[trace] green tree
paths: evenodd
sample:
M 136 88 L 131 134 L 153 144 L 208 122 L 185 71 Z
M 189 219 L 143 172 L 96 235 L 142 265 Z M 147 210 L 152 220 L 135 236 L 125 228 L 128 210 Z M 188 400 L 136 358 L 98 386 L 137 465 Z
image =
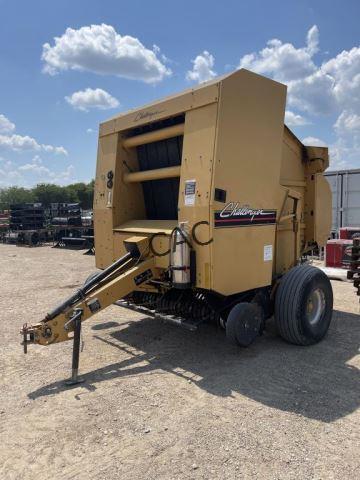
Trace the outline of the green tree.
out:
M 30 203 L 35 201 L 35 197 L 33 191 L 22 187 L 13 186 L 8 188 L 0 189 L 0 210 L 10 209 L 9 208 L 11 204 L 22 203 Z
M 51 203 L 62 202 L 68 202 L 68 198 L 67 193 L 64 189 L 65 188 L 54 184 L 37 184 L 32 190 L 36 201 L 41 203 L 45 206 L 49 206 Z
M 93 198 L 93 194 L 94 184 L 90 182 L 89 184 L 82 183 L 78 183 L 70 185 L 69 184 L 69 189 L 73 189 L 76 193 L 78 200 L 77 200 L 81 205 L 83 209 L 90 209 L 92 208 Z
M 51 203 L 80 203 L 80 206 L 84 209 L 91 209 L 93 204 L 94 181 L 93 180 L 88 184 L 81 182 L 76 183 L 65 186 L 61 186 L 53 184 L 47 184 L 43 183 L 37 185 L 31 189 L 27 189 L 20 187 L 11 187 L 3 189 L 0 189 L 0 210 L 8 209 L 10 204 L 17 203 L 25 203 L 38 202 L 42 203 L 45 207 L 49 207 Z

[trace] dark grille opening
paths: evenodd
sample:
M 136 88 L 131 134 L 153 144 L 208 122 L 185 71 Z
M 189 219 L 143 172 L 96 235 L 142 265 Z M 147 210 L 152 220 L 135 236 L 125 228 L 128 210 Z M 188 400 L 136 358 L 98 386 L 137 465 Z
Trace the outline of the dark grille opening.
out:
M 137 127 L 127 132 L 127 138 L 161 129 L 165 128 L 184 123 L 185 121 L 185 116 L 186 115 L 182 114 L 175 117 L 168 118 L 162 120 Z
M 178 212 L 179 178 L 164 179 L 142 182 L 145 204 L 147 219 L 152 220 L 178 220 Z M 140 171 L 150 170 L 181 165 L 183 136 L 172 138 L 139 146 L 137 148 L 139 167 Z

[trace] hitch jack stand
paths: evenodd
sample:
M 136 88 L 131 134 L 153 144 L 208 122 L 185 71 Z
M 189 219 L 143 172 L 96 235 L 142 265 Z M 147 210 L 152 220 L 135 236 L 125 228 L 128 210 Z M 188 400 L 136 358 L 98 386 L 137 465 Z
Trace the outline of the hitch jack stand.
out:
M 76 311 L 70 322 L 73 323 L 74 334 L 73 341 L 72 366 L 72 377 L 64 383 L 68 386 L 72 386 L 84 382 L 84 379 L 78 377 L 79 359 L 80 351 L 81 329 L 81 319 L 83 311 L 80 309 Z

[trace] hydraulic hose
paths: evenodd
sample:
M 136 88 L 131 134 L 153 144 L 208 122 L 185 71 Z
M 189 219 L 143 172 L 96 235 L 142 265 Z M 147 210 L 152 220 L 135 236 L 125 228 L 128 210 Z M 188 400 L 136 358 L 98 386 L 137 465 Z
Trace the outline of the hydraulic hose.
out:
M 112 273 L 122 266 L 131 259 L 136 257 L 135 252 L 128 252 L 105 269 L 80 288 L 71 296 L 56 307 L 50 312 L 46 315 L 45 320 L 48 321 L 53 319 L 57 316 L 65 311 L 66 309 L 84 298 L 89 291 L 96 285 L 107 277 Z

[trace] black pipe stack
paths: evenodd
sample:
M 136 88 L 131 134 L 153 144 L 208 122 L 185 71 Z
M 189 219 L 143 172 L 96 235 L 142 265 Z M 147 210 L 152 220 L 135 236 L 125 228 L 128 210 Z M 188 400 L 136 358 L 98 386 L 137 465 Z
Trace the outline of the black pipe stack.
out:
M 52 225 L 57 226 L 82 226 L 81 215 L 81 211 L 79 203 L 51 203 L 51 209 Z
M 45 228 L 45 211 L 43 205 L 40 203 L 24 203 L 22 204 L 14 204 L 10 205 L 10 221 L 9 226 L 11 231 L 37 230 Z

